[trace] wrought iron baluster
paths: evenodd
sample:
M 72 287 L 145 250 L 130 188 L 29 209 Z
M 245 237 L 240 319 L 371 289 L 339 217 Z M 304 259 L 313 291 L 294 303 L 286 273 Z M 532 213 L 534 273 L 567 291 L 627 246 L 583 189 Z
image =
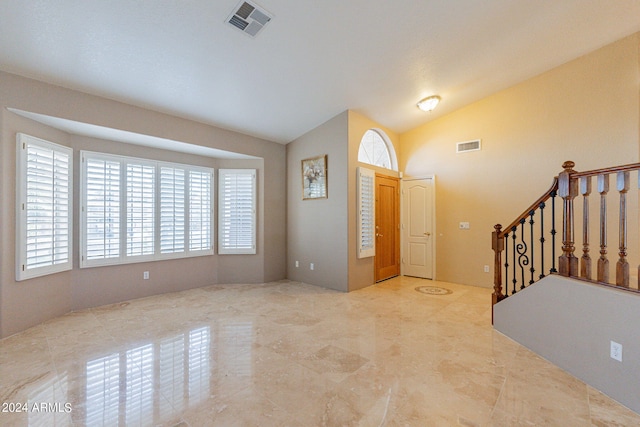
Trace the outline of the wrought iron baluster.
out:
M 552 224 L 550 233 L 552 237 L 552 266 L 549 273 L 557 273 L 556 264 L 556 235 L 557 233 L 555 225 L 556 209 L 556 200 L 557 192 L 553 191 L 551 194 L 552 206 Z
M 526 220 L 524 218 L 520 220 L 521 228 L 521 243 L 517 244 L 518 258 L 518 263 L 520 267 L 521 273 L 521 290 L 525 288 L 525 266 L 529 266 L 529 259 L 527 255 L 528 248 L 525 239 L 525 224 Z
M 513 258 L 513 277 L 512 281 L 513 285 L 512 294 L 516 293 L 517 276 L 516 267 L 516 259 L 517 249 L 516 251 L 517 228 L 515 225 L 512 229 Z
M 508 296 L 509 286 L 508 288 L 509 280 L 509 272 L 508 267 L 509 269 L 508 247 L 509 247 L 508 243 L 509 233 L 508 233 L 504 235 L 505 247 L 505 265 L 504 263 L 505 271 L 505 282 L 504 280 L 505 287 L 504 285 L 505 291 L 505 297 Z
M 530 259 L 530 271 L 531 275 L 529 285 L 533 284 L 534 282 L 535 265 L 534 261 L 535 257 L 534 258 L 535 253 L 534 240 L 534 217 L 535 211 L 531 210 L 529 214 L 530 217 L 529 221 L 530 227 L 530 241 L 531 249 L 530 254 L 531 252 Z
M 539 280 L 545 277 L 544 258 L 544 246 L 545 241 L 544 232 L 544 215 L 545 203 L 541 202 L 539 206 L 540 216 L 540 230 L 541 236 L 539 240 L 541 245 L 541 272 L 539 276 Z

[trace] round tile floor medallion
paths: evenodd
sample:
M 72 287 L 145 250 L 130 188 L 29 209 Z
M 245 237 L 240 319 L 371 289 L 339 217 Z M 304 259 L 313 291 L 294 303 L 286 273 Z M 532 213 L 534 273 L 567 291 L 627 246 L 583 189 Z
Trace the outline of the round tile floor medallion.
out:
M 420 286 L 415 288 L 415 290 L 421 293 L 427 294 L 430 295 L 445 295 L 450 294 L 453 292 L 450 290 L 445 288 L 432 286 Z

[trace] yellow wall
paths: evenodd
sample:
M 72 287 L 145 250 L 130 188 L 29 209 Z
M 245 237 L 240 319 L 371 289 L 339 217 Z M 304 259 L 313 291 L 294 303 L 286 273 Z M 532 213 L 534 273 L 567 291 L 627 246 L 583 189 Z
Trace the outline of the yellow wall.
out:
M 466 107 L 413 130 L 400 135 L 400 169 L 405 175 L 418 177 L 434 174 L 436 178 L 436 279 L 488 287 L 492 286 L 493 272 L 490 234 L 495 223 L 508 224 L 550 186 L 552 179 L 561 169 L 561 164 L 568 159 L 576 162 L 576 171 L 638 162 L 640 134 L 640 60 L 639 53 L 640 37 L 638 33 Z M 456 142 L 482 139 L 482 151 L 455 154 Z M 637 233 L 630 229 L 630 252 L 637 249 Z M 617 237 L 610 242 L 610 259 L 615 260 Z M 462 221 L 470 222 L 471 230 L 458 230 L 458 224 Z M 483 273 L 483 265 L 491 265 L 491 274 Z M 638 222 L 634 219 L 629 225 L 635 230 Z M 630 212 L 637 212 L 637 201 Z

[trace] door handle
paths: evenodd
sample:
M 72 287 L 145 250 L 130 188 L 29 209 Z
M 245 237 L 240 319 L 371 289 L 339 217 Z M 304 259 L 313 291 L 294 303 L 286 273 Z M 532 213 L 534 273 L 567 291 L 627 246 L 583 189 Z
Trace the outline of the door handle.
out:
M 424 234 L 425 236 L 429 236 L 432 234 L 429 232 L 425 232 Z
M 378 233 L 376 233 L 376 236 L 379 237 L 383 237 L 383 235 Z

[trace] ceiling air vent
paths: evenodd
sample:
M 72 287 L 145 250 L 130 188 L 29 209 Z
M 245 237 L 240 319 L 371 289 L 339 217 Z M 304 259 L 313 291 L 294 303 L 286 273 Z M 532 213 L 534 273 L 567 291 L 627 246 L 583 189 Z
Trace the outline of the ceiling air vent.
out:
M 255 4 L 247 1 L 241 1 L 236 7 L 226 21 L 227 22 L 252 37 L 255 37 L 270 21 L 273 17 L 269 13 Z
M 477 151 L 481 150 L 481 140 L 480 139 L 476 140 L 463 142 L 460 142 L 456 144 L 456 153 L 460 153 L 473 151 Z

